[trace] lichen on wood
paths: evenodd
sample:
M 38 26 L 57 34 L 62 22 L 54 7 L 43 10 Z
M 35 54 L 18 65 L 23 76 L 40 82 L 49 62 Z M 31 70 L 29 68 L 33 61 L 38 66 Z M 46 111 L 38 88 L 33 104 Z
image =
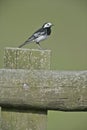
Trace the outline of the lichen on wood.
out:
M 51 51 L 49 50 L 45 50 L 31 49 L 27 49 L 11 48 L 6 48 L 4 52 L 5 53 L 4 56 L 4 66 L 5 68 L 14 69 L 45 69 L 43 70 L 47 69 L 50 69 L 50 57 Z

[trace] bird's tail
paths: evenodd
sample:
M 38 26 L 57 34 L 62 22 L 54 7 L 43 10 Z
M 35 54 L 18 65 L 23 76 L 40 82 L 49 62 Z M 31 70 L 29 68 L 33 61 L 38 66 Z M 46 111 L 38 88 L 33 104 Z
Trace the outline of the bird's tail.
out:
M 29 43 L 29 41 L 26 41 L 17 48 L 20 48 Z

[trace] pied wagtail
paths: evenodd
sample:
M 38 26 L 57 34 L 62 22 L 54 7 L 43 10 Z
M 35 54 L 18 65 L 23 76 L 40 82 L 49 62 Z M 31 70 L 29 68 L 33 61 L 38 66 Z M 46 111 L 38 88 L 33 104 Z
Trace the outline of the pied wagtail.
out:
M 32 36 L 27 39 L 24 43 L 19 46 L 19 48 L 20 48 L 27 44 L 31 42 L 36 42 L 36 43 L 40 49 L 42 49 L 39 42 L 46 39 L 46 37 L 47 39 L 49 35 L 50 37 L 51 31 L 51 27 L 54 25 L 52 23 L 48 22 L 49 23 L 44 23 L 43 26 L 34 33 L 33 34 Z

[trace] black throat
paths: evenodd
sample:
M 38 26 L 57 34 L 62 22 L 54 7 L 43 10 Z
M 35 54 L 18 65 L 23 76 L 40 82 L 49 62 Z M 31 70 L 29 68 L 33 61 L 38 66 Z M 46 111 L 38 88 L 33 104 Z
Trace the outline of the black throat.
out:
M 50 35 L 51 33 L 51 28 L 50 27 L 45 29 L 47 29 L 47 35 Z

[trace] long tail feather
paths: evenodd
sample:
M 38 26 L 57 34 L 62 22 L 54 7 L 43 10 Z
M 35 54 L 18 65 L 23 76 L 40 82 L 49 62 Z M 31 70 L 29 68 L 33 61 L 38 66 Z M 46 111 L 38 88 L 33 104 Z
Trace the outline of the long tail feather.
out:
M 26 41 L 17 48 L 20 48 L 29 43 L 29 41 Z

